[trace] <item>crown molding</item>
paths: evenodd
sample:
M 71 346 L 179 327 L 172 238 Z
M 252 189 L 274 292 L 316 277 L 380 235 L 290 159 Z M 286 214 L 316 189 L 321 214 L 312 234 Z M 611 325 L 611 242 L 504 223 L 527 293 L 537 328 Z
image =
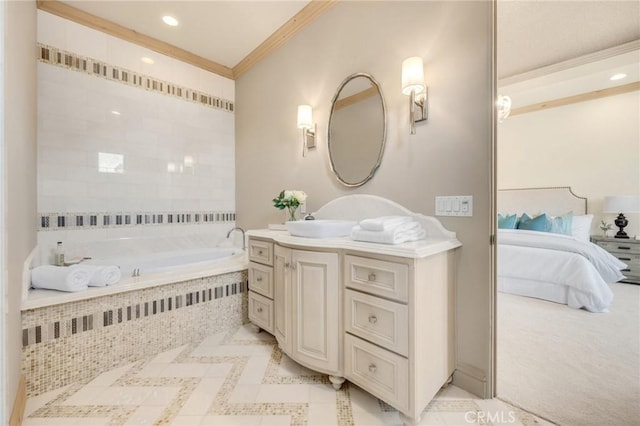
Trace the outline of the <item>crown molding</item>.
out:
M 515 75 L 502 78 L 498 80 L 498 87 L 502 87 L 551 74 L 557 72 L 598 61 L 606 59 L 623 54 L 635 51 L 640 51 L 640 39 L 582 56 L 557 63 Z

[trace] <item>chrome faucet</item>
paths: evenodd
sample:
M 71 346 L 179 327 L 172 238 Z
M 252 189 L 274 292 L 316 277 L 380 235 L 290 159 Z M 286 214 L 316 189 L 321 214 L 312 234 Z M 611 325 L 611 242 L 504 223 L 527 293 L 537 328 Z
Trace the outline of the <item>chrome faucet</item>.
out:
M 242 250 L 246 250 L 245 233 L 244 229 L 240 227 L 234 227 L 228 232 L 227 237 L 228 239 L 233 232 L 233 231 L 238 230 L 242 233 Z

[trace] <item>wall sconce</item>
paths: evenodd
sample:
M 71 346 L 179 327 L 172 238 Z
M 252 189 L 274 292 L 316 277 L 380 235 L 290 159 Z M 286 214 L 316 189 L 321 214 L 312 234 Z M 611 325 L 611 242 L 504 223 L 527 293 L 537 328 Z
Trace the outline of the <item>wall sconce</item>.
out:
M 312 107 L 309 105 L 299 105 L 298 108 L 297 123 L 297 127 L 302 130 L 303 153 L 303 157 L 305 156 L 308 149 L 315 148 L 315 134 L 316 126 L 314 122 L 313 124 Z
M 402 92 L 406 95 L 410 95 L 410 133 L 415 135 L 415 123 L 427 120 L 427 88 L 424 82 L 424 68 L 422 58 L 418 57 L 411 57 L 406 59 L 402 63 Z
M 498 122 L 501 123 L 510 115 L 512 102 L 510 97 L 505 95 L 498 95 L 496 102 L 497 109 L 498 115 Z

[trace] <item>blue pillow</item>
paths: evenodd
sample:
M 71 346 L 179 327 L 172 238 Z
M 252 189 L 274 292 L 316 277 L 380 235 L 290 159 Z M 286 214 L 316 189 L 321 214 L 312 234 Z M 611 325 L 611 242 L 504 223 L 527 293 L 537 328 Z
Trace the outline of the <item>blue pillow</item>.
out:
M 572 228 L 573 212 L 571 211 L 561 216 L 552 217 L 550 220 L 551 227 L 549 232 L 567 235 L 572 235 Z
M 518 225 L 518 229 L 545 232 L 549 232 L 551 228 L 551 224 L 545 213 L 539 215 L 533 218 L 532 218 L 525 213 L 521 217 Z
M 501 229 L 516 229 L 517 227 L 517 216 L 516 214 L 510 215 L 505 215 L 499 214 L 498 217 L 498 228 Z

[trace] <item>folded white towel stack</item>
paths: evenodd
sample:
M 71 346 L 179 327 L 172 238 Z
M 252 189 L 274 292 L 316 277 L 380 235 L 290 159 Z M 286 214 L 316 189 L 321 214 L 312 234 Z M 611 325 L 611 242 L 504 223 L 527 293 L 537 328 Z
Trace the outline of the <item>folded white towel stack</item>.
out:
M 423 239 L 426 235 L 426 231 L 422 227 L 420 223 L 407 216 L 389 216 L 373 219 L 368 219 L 361 221 L 359 225 L 354 227 L 351 234 L 353 240 L 359 241 L 388 244 L 396 244 Z M 375 227 L 379 230 L 371 230 L 371 227 Z
M 105 266 L 97 265 L 79 264 L 71 267 L 75 269 L 85 269 L 90 275 L 90 280 L 88 285 L 94 287 L 99 287 L 111 285 L 118 283 L 121 278 L 121 272 L 119 266 Z
M 86 290 L 91 278 L 91 273 L 87 270 L 77 268 L 61 267 L 50 265 L 45 265 L 34 268 L 31 272 L 31 284 L 33 288 L 59 290 L 57 291 L 76 292 Z
M 373 231 L 384 231 L 392 229 L 401 224 L 409 222 L 412 222 L 413 219 L 409 216 L 384 216 L 376 218 L 366 219 L 359 222 L 360 227 L 364 230 Z

